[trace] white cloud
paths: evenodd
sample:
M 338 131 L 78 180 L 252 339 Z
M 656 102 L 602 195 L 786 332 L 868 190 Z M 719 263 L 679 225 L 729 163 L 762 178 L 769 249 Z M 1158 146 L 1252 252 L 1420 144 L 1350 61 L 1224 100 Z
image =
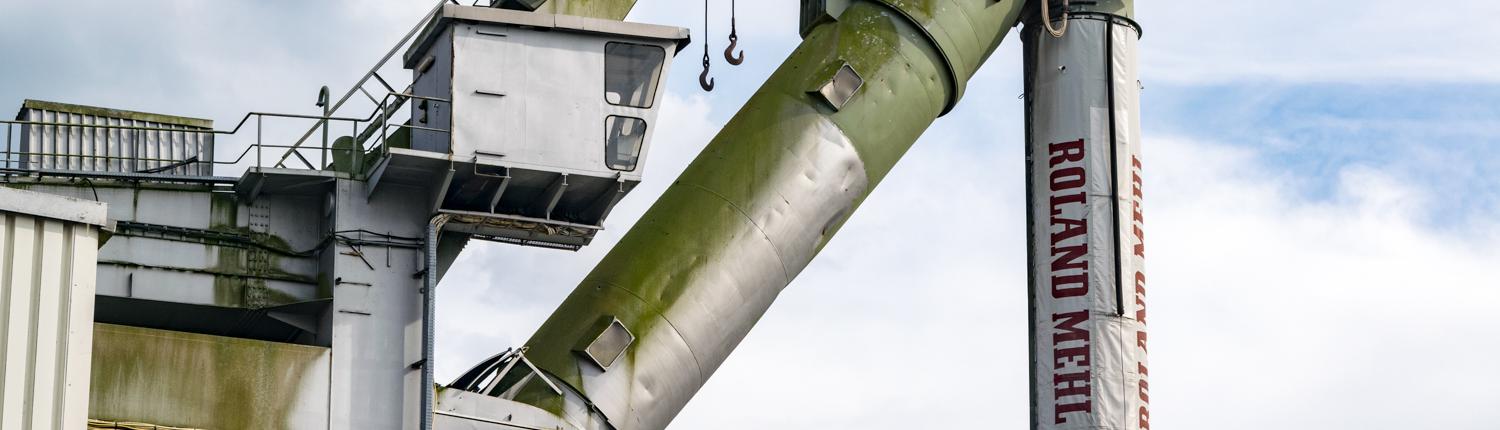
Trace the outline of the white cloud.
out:
M 1482 359 L 1500 353 L 1500 339 L 1491 334 L 1499 326 L 1485 313 L 1500 296 L 1500 288 L 1487 274 L 1500 259 L 1493 213 L 1485 225 L 1433 227 L 1422 222 L 1424 200 L 1445 197 L 1440 191 L 1410 188 L 1372 166 L 1346 166 L 1339 175 L 1337 196 L 1329 201 L 1301 201 L 1287 181 L 1265 176 L 1276 169 L 1256 161 L 1252 153 L 1182 140 L 1162 139 L 1151 141 L 1149 237 L 1152 280 L 1153 393 L 1159 425 L 1169 428 L 1418 428 L 1481 429 L 1500 419 L 1499 396 L 1482 381 L 1500 381 L 1500 371 Z
M 1144 28 L 1141 57 L 1146 81 L 1198 84 L 1256 80 L 1329 83 L 1406 81 L 1427 82 L 1500 82 L 1500 57 L 1491 54 L 1494 42 L 1500 39 L 1500 27 L 1487 24 L 1484 18 L 1500 16 L 1500 3 L 1476 0 L 1449 1 L 1429 4 L 1395 0 L 1378 0 L 1355 2 L 1322 2 L 1299 0 L 1271 0 L 1240 2 L 1206 2 L 1190 0 L 1139 1 L 1138 17 Z
M 1330 201 L 1302 201 L 1297 178 L 1281 177 L 1252 151 L 1166 137 L 1148 140 L 1148 225 L 1154 416 L 1161 428 L 1241 428 L 1484 429 L 1500 417 L 1492 384 L 1500 373 L 1487 359 L 1500 353 L 1499 325 L 1485 312 L 1500 299 L 1500 288 L 1488 275 L 1500 257 L 1494 221 L 1452 233 L 1421 224 L 1421 202 L 1435 192 L 1407 187 L 1369 166 L 1347 166 L 1339 177 L 1339 193 Z M 991 167 L 1003 154 L 967 154 L 939 144 L 940 151 L 914 152 L 778 303 L 676 424 L 680 428 L 965 428 L 979 425 L 1022 426 L 1026 421 L 1024 242 L 1018 171 Z M 952 178 L 991 180 L 1003 186 L 957 183 Z

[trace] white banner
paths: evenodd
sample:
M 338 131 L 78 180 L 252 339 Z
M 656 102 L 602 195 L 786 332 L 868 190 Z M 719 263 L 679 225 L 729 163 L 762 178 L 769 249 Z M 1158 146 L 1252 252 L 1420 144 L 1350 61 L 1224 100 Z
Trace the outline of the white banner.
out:
M 1138 35 L 1133 27 L 1119 20 L 1112 25 L 1101 16 L 1074 16 L 1061 39 L 1037 30 L 1028 42 L 1031 111 L 1028 153 L 1031 266 L 1033 400 L 1033 428 L 1046 430 L 1149 429 L 1144 256 L 1139 147 L 1139 87 L 1135 54 Z

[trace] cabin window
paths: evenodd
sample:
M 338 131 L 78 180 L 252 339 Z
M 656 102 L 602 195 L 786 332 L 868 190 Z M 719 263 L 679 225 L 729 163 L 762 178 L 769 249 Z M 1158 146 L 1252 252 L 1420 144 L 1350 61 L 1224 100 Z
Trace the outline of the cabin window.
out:
M 610 169 L 624 171 L 633 171 L 636 167 L 644 141 L 647 124 L 643 119 L 613 115 L 606 118 L 606 163 Z
M 612 105 L 645 108 L 652 107 L 657 86 L 666 56 L 664 48 L 654 46 L 615 42 L 608 42 L 605 47 L 605 100 Z

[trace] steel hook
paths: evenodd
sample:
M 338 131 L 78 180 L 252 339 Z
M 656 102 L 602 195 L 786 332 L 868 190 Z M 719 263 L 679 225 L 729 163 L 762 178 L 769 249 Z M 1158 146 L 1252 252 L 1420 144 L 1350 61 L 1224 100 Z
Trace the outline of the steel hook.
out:
M 711 92 L 715 86 L 715 80 L 709 77 L 710 69 L 710 58 L 706 51 L 703 60 L 703 71 L 700 75 L 700 85 L 704 91 Z
M 733 52 L 737 46 L 738 37 L 737 36 L 736 31 L 732 30 L 729 36 L 729 44 L 724 53 L 725 59 L 729 64 L 737 66 L 743 63 L 744 59 L 744 53 L 742 49 L 737 55 Z
M 700 75 L 700 86 L 706 91 L 710 92 L 714 90 L 715 83 L 713 78 L 708 77 L 709 70 L 705 68 L 705 69 Z

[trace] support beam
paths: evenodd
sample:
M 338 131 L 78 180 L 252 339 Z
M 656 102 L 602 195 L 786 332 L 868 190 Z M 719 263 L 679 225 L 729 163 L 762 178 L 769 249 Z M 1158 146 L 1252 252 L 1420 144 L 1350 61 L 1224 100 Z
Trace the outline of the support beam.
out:
M 567 415 L 595 407 L 615 429 L 663 430 L 740 342 L 784 288 L 810 261 L 930 124 L 957 103 L 965 83 L 1021 17 L 1021 0 L 861 0 L 852 2 L 839 16 L 810 28 L 803 42 L 528 342 L 529 355 L 537 365 L 579 392 L 582 399 L 538 393 L 516 397 L 576 422 L 588 422 L 588 417 Z M 607 371 L 573 351 L 595 322 L 606 317 L 618 318 L 637 338 Z M 855 83 L 839 72 L 846 65 L 859 77 Z

